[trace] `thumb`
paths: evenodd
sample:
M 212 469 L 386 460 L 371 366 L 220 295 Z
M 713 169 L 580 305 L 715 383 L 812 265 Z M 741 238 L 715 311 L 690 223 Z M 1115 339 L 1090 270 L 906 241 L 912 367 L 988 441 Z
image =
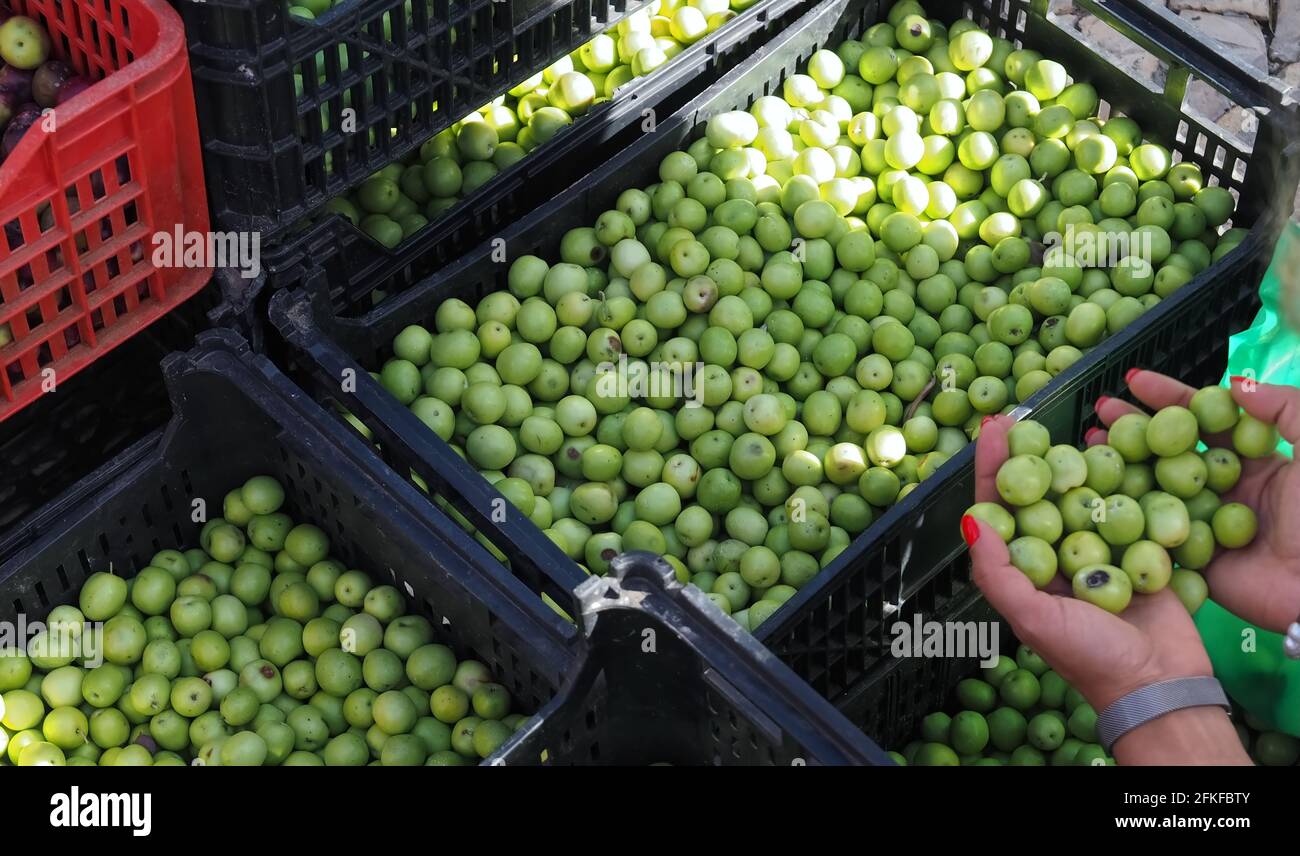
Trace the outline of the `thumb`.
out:
M 1038 590 L 1030 579 L 1011 563 L 1007 545 L 989 524 L 970 515 L 965 515 L 961 522 L 962 535 L 969 547 L 973 570 L 973 579 L 991 606 L 1009 622 L 1022 640 L 1042 638 L 1042 629 L 1052 626 L 1053 616 L 1059 609 L 1058 599 L 1047 592 Z
M 1233 375 L 1231 390 L 1234 399 L 1249 415 L 1263 422 L 1277 426 L 1281 436 L 1293 445 L 1300 444 L 1300 389 L 1288 386 L 1259 383 L 1250 378 Z

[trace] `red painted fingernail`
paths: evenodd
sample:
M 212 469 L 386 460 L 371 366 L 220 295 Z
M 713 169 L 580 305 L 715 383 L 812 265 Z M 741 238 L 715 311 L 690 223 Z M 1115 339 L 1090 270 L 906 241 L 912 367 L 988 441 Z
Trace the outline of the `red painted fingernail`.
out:
M 960 526 L 962 537 L 968 546 L 972 545 L 978 540 L 980 533 L 979 527 L 974 517 L 970 515 L 963 515 Z
M 1240 383 L 1244 384 L 1248 378 L 1244 376 L 1234 375 L 1230 377 L 1230 384 Z
M 1125 380 L 1126 384 L 1131 384 L 1134 378 L 1141 370 L 1137 368 L 1131 368 L 1125 375 Z
M 1111 398 L 1108 396 L 1100 396 L 1096 401 L 1094 408 L 1095 411 L 1099 411 Z
M 983 417 L 980 424 L 982 428 L 988 425 L 994 418 L 994 416 L 990 414 Z
M 1085 442 L 1091 443 L 1092 439 L 1096 434 L 1100 433 L 1100 428 L 1094 427 L 1088 430 L 1085 434 Z

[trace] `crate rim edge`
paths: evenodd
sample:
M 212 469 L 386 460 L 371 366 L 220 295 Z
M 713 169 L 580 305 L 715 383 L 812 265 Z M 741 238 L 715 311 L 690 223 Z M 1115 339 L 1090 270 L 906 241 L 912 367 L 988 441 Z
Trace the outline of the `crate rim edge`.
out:
M 882 757 L 874 758 L 877 763 L 883 760 L 883 753 L 866 734 L 869 745 L 861 745 L 859 739 L 865 734 L 855 727 L 847 740 L 840 735 L 835 719 L 845 719 L 833 702 L 818 693 L 756 636 L 741 629 L 735 622 L 725 618 L 702 590 L 679 581 L 671 567 L 659 555 L 643 551 L 627 551 L 611 561 L 611 576 L 591 576 L 580 585 L 578 593 L 584 605 L 584 618 L 608 607 L 599 593 L 612 581 L 623 591 L 645 593 L 638 601 L 638 606 L 670 627 L 672 616 L 681 615 L 686 619 L 678 628 L 681 638 L 696 651 L 701 660 L 712 667 L 712 674 L 746 696 L 760 684 L 774 695 L 774 700 L 786 706 L 786 713 L 821 713 L 833 720 L 814 723 L 827 728 L 816 735 L 824 740 L 849 744 L 837 746 L 836 751 L 865 751 L 864 761 L 871 761 L 871 748 L 879 749 Z M 639 581 L 650 579 L 650 590 L 635 588 Z M 727 661 L 720 666 L 714 662 L 721 657 Z M 771 712 L 763 711 L 765 717 L 772 718 Z
M 632 550 L 612 559 L 610 576 L 590 577 L 579 588 L 583 637 L 599 636 L 607 629 L 599 620 L 607 613 L 626 613 L 618 618 L 626 623 L 634 614 L 672 634 L 678 643 L 690 649 L 699 668 L 698 678 L 708 692 L 716 693 L 776 750 L 786 749 L 800 752 L 791 759 L 791 766 L 893 766 L 893 762 L 877 741 L 854 723 L 830 700 L 823 697 L 759 642 L 725 621 L 702 592 L 679 582 L 670 566 L 655 554 Z M 589 652 L 553 698 L 529 720 L 485 763 L 492 766 L 510 766 L 509 757 L 523 752 L 521 744 L 546 743 L 548 733 L 564 727 L 563 717 L 579 716 L 617 649 L 603 638 L 587 648 Z M 530 757 L 517 766 L 546 764 Z M 608 629 L 617 635 L 622 624 Z
M 1300 87 L 1292 86 L 1271 74 L 1258 74 L 1254 66 L 1234 63 L 1231 55 L 1206 49 L 1214 39 L 1208 32 L 1191 28 L 1182 18 L 1173 15 L 1166 6 L 1157 7 L 1141 0 L 1130 2 L 1111 0 L 1076 0 L 1079 5 L 1150 54 L 1156 54 L 1152 47 L 1168 51 L 1171 45 L 1161 44 L 1163 40 L 1182 38 L 1184 42 L 1177 47 L 1193 62 L 1201 60 L 1210 71 L 1224 74 L 1222 81 L 1204 78 L 1207 68 L 1201 68 L 1197 79 L 1237 102 L 1248 100 L 1247 95 L 1265 95 L 1265 104 L 1235 104 L 1255 111 L 1262 106 L 1273 112 L 1280 112 L 1293 128 L 1300 128 L 1300 101 L 1289 93 L 1300 93 Z M 1052 0 L 1030 0 L 1032 6 L 1050 12 L 1049 6 Z M 1195 71 L 1188 62 L 1180 62 L 1179 67 L 1186 72 Z M 1141 32 L 1142 27 L 1150 28 L 1149 32 Z

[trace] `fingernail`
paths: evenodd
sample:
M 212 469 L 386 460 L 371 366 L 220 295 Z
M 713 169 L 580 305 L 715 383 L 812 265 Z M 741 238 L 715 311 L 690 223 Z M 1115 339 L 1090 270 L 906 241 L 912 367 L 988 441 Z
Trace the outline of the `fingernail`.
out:
M 1246 376 L 1234 375 L 1230 377 L 1230 385 L 1239 383 L 1244 384 L 1247 380 Z
M 1099 411 L 1107 402 L 1112 399 L 1108 396 L 1100 396 L 1096 401 L 1094 408 L 1095 411 Z
M 1100 429 L 1096 427 L 1091 427 L 1085 434 L 1085 442 L 1091 443 L 1092 439 L 1095 435 L 1100 433 Z
M 973 545 L 979 537 L 980 531 L 977 523 L 974 517 L 970 515 L 964 515 L 961 520 L 960 526 L 962 537 L 968 546 Z
M 1134 378 L 1141 370 L 1135 367 L 1130 369 L 1125 375 L 1125 380 L 1126 384 L 1131 384 Z
M 980 424 L 982 428 L 987 426 L 994 418 L 994 416 L 990 414 L 983 417 Z

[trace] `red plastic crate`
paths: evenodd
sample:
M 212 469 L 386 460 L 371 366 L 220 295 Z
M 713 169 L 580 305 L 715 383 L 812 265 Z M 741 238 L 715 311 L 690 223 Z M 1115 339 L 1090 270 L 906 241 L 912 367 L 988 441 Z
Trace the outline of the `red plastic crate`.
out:
M 194 101 L 183 25 L 175 11 L 161 0 L 10 0 L 11 10 L 40 20 L 51 36 L 54 55 L 96 82 L 33 126 L 0 169 L 0 330 L 7 324 L 13 341 L 0 348 L 0 423 L 43 393 L 53 380 L 55 387 L 200 290 L 211 277 L 211 268 L 157 267 L 152 262 L 154 233 L 207 233 L 209 226 Z

